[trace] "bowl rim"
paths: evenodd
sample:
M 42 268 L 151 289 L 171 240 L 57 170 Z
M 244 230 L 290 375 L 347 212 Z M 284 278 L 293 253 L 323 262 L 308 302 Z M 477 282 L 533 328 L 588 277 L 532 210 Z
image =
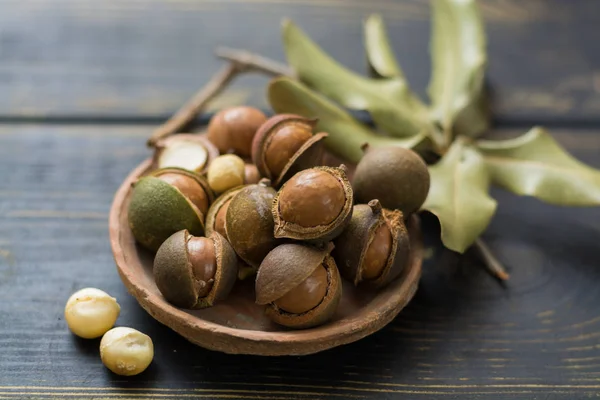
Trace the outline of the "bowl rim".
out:
M 423 247 L 418 218 L 414 215 L 411 224 L 411 261 L 403 274 L 403 279 L 398 279 L 379 292 L 372 302 L 362 309 L 367 311 L 365 319 L 351 316 L 314 328 L 294 331 L 267 331 L 240 329 L 204 320 L 170 304 L 161 297 L 149 291 L 128 267 L 127 252 L 121 241 L 123 227 L 121 223 L 121 214 L 126 211 L 125 203 L 131 191 L 132 184 L 152 167 L 152 159 L 148 158 L 133 169 L 122 183 L 115 195 L 111 206 L 109 218 L 109 232 L 111 247 L 119 275 L 127 289 L 153 318 L 172 329 L 193 343 L 209 349 L 236 354 L 273 355 L 301 355 L 314 353 L 358 340 L 379 330 L 392 321 L 399 312 L 413 297 L 417 289 L 422 267 Z M 386 301 L 376 307 L 377 300 L 386 295 Z

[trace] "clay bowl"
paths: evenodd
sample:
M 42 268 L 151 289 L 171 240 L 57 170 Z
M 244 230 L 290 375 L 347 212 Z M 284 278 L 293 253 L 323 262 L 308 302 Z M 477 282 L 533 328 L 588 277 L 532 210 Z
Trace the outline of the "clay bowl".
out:
M 174 307 L 164 299 L 154 283 L 152 272 L 153 255 L 136 244 L 128 226 L 127 211 L 131 193 L 131 184 L 150 169 L 151 161 L 147 160 L 138 166 L 125 180 L 116 194 L 110 213 L 110 240 L 118 271 L 128 290 L 151 316 L 192 342 L 205 348 L 233 354 L 275 355 L 302 355 L 314 353 L 358 340 L 381 329 L 392 320 L 411 299 L 416 291 L 421 272 L 423 251 L 418 219 L 414 217 L 409 224 L 412 249 L 411 260 L 403 275 L 379 292 L 370 292 L 355 289 L 350 283 L 344 281 L 342 301 L 334 318 L 324 326 L 303 330 L 289 330 L 273 323 L 264 316 L 262 307 L 255 304 L 253 279 L 238 283 L 226 301 L 211 308 L 202 310 L 187 310 Z

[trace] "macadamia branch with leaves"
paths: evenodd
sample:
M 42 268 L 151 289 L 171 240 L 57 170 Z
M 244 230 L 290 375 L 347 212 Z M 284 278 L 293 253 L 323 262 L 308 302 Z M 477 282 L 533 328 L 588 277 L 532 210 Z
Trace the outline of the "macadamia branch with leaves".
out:
M 484 25 L 475 0 L 431 0 L 432 32 L 430 48 L 432 67 L 427 104 L 412 91 L 392 50 L 381 16 L 373 15 L 364 21 L 364 43 L 369 66 L 369 76 L 360 75 L 345 68 L 328 55 L 290 20 L 283 22 L 283 42 L 289 66 L 245 51 L 218 48 L 217 55 L 229 62 L 209 83 L 165 124 L 155 131 L 148 144 L 153 145 L 189 122 L 240 73 L 259 72 L 274 76 L 267 89 L 270 105 L 276 113 L 290 113 L 317 119 L 316 130 L 329 133 L 324 145 L 328 151 L 351 163 L 358 163 L 363 157 L 365 143 L 371 148 L 397 146 L 413 149 L 430 162 L 431 185 L 427 199 L 421 208 L 435 214 L 441 223 L 441 239 L 448 249 L 462 253 L 474 244 L 478 248 L 488 267 L 498 277 L 505 280 L 508 276 L 498 261 L 479 237 L 487 228 L 496 210 L 497 201 L 489 195 L 490 185 L 499 186 L 519 195 L 532 196 L 550 204 L 570 206 L 600 206 L 600 171 L 581 163 L 565 151 L 543 127 L 535 127 L 518 138 L 507 140 L 487 140 L 482 137 L 489 131 L 491 119 L 484 85 L 487 60 Z M 367 111 L 371 118 L 374 128 L 357 119 L 348 110 Z
M 371 69 L 371 77 L 359 75 L 343 67 L 330 57 L 290 20 L 283 23 L 283 40 L 287 58 L 298 78 L 280 77 L 273 80 L 268 90 L 270 104 L 276 112 L 291 112 L 320 119 L 316 128 L 330 133 L 326 143 L 328 150 L 349 161 L 358 162 L 362 156 L 361 145 L 408 147 L 423 155 L 433 152 L 438 160 L 429 166 L 431 187 L 423 209 L 434 213 L 440 221 L 442 240 L 446 248 L 462 253 L 477 241 L 489 224 L 496 210 L 497 202 L 489 194 L 490 185 L 497 185 L 519 195 L 533 196 L 551 204 L 570 206 L 600 206 L 600 172 L 576 160 L 563 149 L 543 127 L 535 127 L 517 139 L 495 141 L 480 139 L 489 129 L 490 121 L 484 83 L 487 60 L 485 31 L 475 0 L 431 0 L 432 18 L 432 36 L 430 49 L 433 69 L 428 90 L 429 104 L 425 103 L 412 92 L 392 51 L 382 18 L 373 15 L 364 22 L 364 42 Z M 346 109 L 367 111 L 376 126 L 372 129 L 352 116 Z

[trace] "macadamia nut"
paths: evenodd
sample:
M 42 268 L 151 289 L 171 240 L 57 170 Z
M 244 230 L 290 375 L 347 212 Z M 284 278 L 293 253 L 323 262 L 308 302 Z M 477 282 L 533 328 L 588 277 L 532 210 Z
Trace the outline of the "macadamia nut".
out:
M 244 184 L 245 174 L 245 162 L 239 157 L 232 154 L 227 154 L 215 158 L 208 168 L 208 181 L 211 188 L 217 193 L 221 193 L 231 188 Z
M 104 334 L 113 327 L 120 313 L 120 307 L 115 298 L 112 297 L 103 291 L 95 288 L 85 288 L 78 291 L 71 296 L 66 303 L 64 315 L 70 330 L 77 336 L 88 339 L 98 338 Z
M 153 343 L 150 337 L 135 329 L 124 327 L 117 327 L 107 332 L 103 337 L 100 344 L 100 354 L 103 364 L 109 369 L 116 374 L 126 376 L 136 375 L 144 371 L 151 364 L 154 354 L 154 350 Z

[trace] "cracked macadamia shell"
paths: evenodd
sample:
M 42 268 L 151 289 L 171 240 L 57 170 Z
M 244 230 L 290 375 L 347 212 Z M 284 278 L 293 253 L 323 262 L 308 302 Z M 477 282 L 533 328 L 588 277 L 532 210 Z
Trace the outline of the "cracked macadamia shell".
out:
M 230 201 L 225 218 L 226 230 L 230 243 L 240 258 L 256 270 L 264 258 L 278 243 L 274 236 L 274 225 L 271 208 L 276 191 L 268 185 L 268 180 L 254 185 L 248 185 L 235 194 Z
M 402 213 L 397 210 L 393 211 L 382 209 L 379 201 L 373 200 L 368 205 L 364 204 L 355 205 L 351 221 L 341 235 L 335 239 L 335 247 L 333 255 L 343 277 L 357 285 L 362 284 L 375 288 L 383 287 L 399 276 L 409 260 L 410 248 L 410 241 Z M 386 225 L 391 236 L 391 246 L 389 246 L 389 255 L 382 269 L 381 273 L 374 277 L 363 276 L 366 258 L 369 254 L 373 240 L 383 238 L 378 234 L 382 225 Z M 382 247 L 388 247 L 386 242 Z
M 323 152 L 323 140 L 327 137 L 326 133 L 313 134 L 312 131 L 316 123 L 315 119 L 309 119 L 293 114 L 278 114 L 266 121 L 259 129 L 254 139 L 252 147 L 252 158 L 261 175 L 271 179 L 274 187 L 278 187 L 299 171 L 314 167 L 320 163 Z
M 188 243 L 193 238 L 188 231 L 183 230 L 174 234 L 165 241 L 156 254 L 154 262 L 153 271 L 156 284 L 162 294 L 168 302 L 178 307 L 193 309 L 197 309 L 209 307 L 228 296 L 235 282 L 237 276 L 238 262 L 234 251 L 225 238 L 217 232 L 213 232 L 209 239 L 213 243 L 216 260 L 216 269 L 211 289 L 206 296 L 200 296 L 201 290 L 201 284 L 195 274 L 190 257 Z
M 342 288 L 341 279 L 334 260 L 329 254 L 333 246 L 330 244 L 321 248 L 299 243 L 281 244 L 271 251 L 262 262 L 257 274 L 255 285 L 257 304 L 266 305 L 265 313 L 270 319 L 279 324 L 290 328 L 301 329 L 317 326 L 327 322 L 334 314 L 341 298 Z M 296 288 L 314 273 L 316 269 L 322 267 L 327 271 L 327 289 L 324 297 L 320 303 L 313 308 L 303 313 L 291 313 L 283 310 L 276 305 L 277 301 Z
M 226 214 L 230 201 L 239 191 L 245 187 L 244 185 L 231 189 L 220 195 L 213 203 L 207 212 L 205 224 L 205 232 L 207 236 L 210 236 L 213 231 L 217 231 L 227 239 L 228 239 L 226 231 Z
M 205 179 L 201 176 L 189 171 L 173 168 L 169 168 L 156 171 L 150 175 L 140 178 L 134 185 L 128 209 L 128 220 L 129 226 L 136 240 L 145 247 L 155 252 L 167 238 L 176 232 L 186 229 L 193 235 L 202 235 L 204 231 L 204 213 L 178 189 L 164 180 L 158 177 L 163 174 L 182 174 L 198 183 L 197 190 L 202 191 L 209 205 L 212 201 L 214 196 Z

